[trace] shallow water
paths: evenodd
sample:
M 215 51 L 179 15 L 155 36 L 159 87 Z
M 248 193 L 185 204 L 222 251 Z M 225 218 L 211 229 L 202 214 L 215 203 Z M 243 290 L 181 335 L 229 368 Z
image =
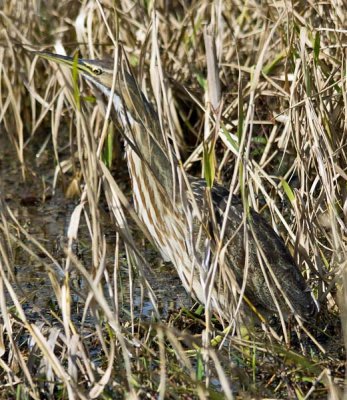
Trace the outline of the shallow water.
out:
M 67 241 L 66 237 L 71 215 L 79 201 L 66 198 L 60 183 L 53 192 L 52 186 L 55 164 L 50 140 L 47 147 L 39 157 L 36 156 L 40 145 L 36 139 L 25 148 L 26 177 L 24 182 L 16 151 L 3 131 L 0 135 L 0 197 L 11 210 L 22 226 L 63 266 L 65 258 L 64 251 Z M 55 267 L 46 255 L 30 244 L 24 236 L 20 235 L 24 243 L 33 249 L 38 258 L 32 257 L 18 245 L 14 246 L 13 263 L 16 281 L 13 285 L 29 320 L 37 320 L 40 316 L 48 319 L 57 303 L 46 270 L 43 266 L 43 262 Z M 156 295 L 161 318 L 165 318 L 171 310 L 190 305 L 191 301 L 181 285 L 173 266 L 169 264 L 162 264 L 155 250 L 142 241 L 141 232 L 135 232 L 135 236 L 140 242 L 152 270 L 148 280 Z M 106 268 L 112 276 L 114 261 L 113 256 L 116 231 L 106 207 L 100 213 L 102 218 L 101 225 L 107 241 L 108 251 Z M 84 220 L 82 218 L 75 250 L 80 260 L 86 267 L 92 264 L 90 247 L 91 243 Z M 153 306 L 146 295 L 142 298 L 139 283 L 135 278 L 132 298 L 135 317 L 149 318 L 153 313 Z M 121 296 L 120 303 L 126 316 L 129 310 L 130 298 L 128 270 L 125 254 L 120 254 L 121 271 L 118 279 L 121 283 Z M 84 293 L 89 290 L 80 278 L 75 281 L 77 289 Z M 85 301 L 79 296 L 74 294 L 75 309 L 78 314 L 78 303 Z M 130 194 L 128 183 L 125 180 L 119 184 Z M 62 279 L 63 275 L 61 271 L 57 271 Z M 122 171 L 120 175 L 126 176 L 126 172 Z M 75 315 L 75 319 L 80 319 L 80 315 Z

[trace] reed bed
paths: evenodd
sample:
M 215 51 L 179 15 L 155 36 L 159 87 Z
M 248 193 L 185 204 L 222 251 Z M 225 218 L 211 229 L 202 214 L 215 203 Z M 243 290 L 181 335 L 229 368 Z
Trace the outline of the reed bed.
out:
M 0 12 L 0 172 L 0 398 L 36 399 L 187 398 L 256 398 L 341 399 L 346 396 L 345 357 L 347 312 L 346 225 L 347 162 L 346 155 L 346 12 L 342 1 L 311 3 L 279 1 L 156 1 L 61 1 L 29 2 L 9 0 L 3 3 Z M 290 326 L 265 322 L 260 326 L 223 331 L 230 321 L 213 320 L 212 328 L 206 326 L 200 307 L 162 309 L 154 283 L 169 266 L 159 267 L 150 239 L 134 213 L 121 136 L 107 117 L 110 111 L 93 95 L 88 86 L 69 71 L 38 59 L 31 51 L 44 50 L 89 58 L 112 58 L 119 43 L 143 91 L 155 107 L 179 160 L 189 174 L 205 177 L 208 184 L 219 181 L 265 217 L 286 242 L 322 307 L 316 326 Z M 41 226 L 49 209 L 56 238 L 45 234 Z M 173 288 L 164 288 L 169 298 Z

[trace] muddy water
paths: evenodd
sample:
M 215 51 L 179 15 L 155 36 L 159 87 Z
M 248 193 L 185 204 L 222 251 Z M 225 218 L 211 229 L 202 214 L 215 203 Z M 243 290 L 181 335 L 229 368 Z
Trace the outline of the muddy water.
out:
M 31 141 L 25 149 L 25 180 L 23 180 L 21 167 L 14 147 L 8 139 L 5 132 L 0 131 L 0 197 L 11 210 L 20 223 L 63 267 L 65 258 L 63 249 L 66 244 L 66 235 L 72 213 L 78 201 L 66 198 L 60 181 L 54 192 L 52 187 L 55 165 L 50 139 L 45 150 L 37 156 L 43 141 L 48 137 L 49 132 Z M 51 284 L 42 262 L 53 264 L 45 254 L 34 247 L 21 235 L 22 241 L 33 250 L 38 258 L 31 256 L 17 244 L 12 245 L 13 256 L 12 261 L 16 280 L 13 284 L 26 312 L 28 320 L 36 320 L 40 316 L 48 319 L 57 304 Z M 155 251 L 142 241 L 140 232 L 134 232 L 139 240 L 139 244 L 151 266 L 153 274 L 148 279 L 158 299 L 158 306 L 163 319 L 170 310 L 190 305 L 190 301 L 171 265 L 162 265 Z M 108 246 L 107 268 L 112 277 L 114 261 L 113 257 L 116 232 L 106 207 L 100 210 L 102 219 L 101 224 Z M 120 303 L 126 318 L 128 314 L 130 302 L 128 268 L 125 255 L 121 254 L 120 258 L 121 270 L 118 277 L 121 287 Z M 86 268 L 91 264 L 91 243 L 85 224 L 82 219 L 76 251 L 81 261 Z M 150 317 L 153 312 L 153 307 L 148 298 L 142 299 L 139 284 L 135 279 L 133 299 L 135 316 Z M 118 182 L 129 195 L 129 182 L 125 171 L 120 172 L 122 182 Z M 77 280 L 78 290 L 88 290 L 82 279 Z M 78 304 L 83 301 L 82 297 L 75 296 L 76 303 L 74 308 L 78 314 Z

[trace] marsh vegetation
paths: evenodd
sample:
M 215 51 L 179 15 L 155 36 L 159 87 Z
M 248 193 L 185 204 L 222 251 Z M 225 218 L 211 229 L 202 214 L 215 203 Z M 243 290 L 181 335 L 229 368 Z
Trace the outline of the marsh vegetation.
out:
M 1 5 L 0 94 L 0 398 L 36 399 L 186 398 L 258 398 L 339 399 L 346 395 L 345 356 L 347 312 L 346 227 L 347 217 L 346 98 L 346 11 L 342 2 L 327 1 L 323 3 L 248 1 L 211 2 L 201 1 L 91 1 L 30 2 L 10 0 Z M 192 175 L 205 177 L 208 185 L 218 181 L 243 199 L 244 204 L 260 213 L 284 240 L 322 307 L 315 324 L 266 320 L 256 326 L 238 325 L 214 317 L 208 322 L 201 307 L 188 298 L 171 264 L 163 263 L 152 244 L 140 229 L 131 198 L 131 189 L 120 131 L 107 119 L 107 107 L 76 74 L 35 56 L 31 50 L 44 50 L 92 59 L 111 58 L 120 43 L 128 59 L 129 65 L 140 86 L 153 105 L 185 170 Z M 218 112 L 211 108 L 205 35 L 208 27 L 215 41 L 221 96 Z

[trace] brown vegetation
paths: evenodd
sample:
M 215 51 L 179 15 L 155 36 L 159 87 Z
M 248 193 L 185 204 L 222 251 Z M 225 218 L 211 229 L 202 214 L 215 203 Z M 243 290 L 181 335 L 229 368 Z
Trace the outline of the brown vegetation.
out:
M 347 323 L 346 220 L 347 161 L 346 156 L 346 11 L 341 1 L 323 3 L 236 1 L 217 2 L 195 1 L 153 2 L 63 1 L 28 2 L 9 0 L 0 9 L 1 33 L 0 72 L 0 398 L 122 398 L 127 396 L 134 398 L 342 398 L 345 387 L 345 355 L 346 333 L 341 328 Z M 106 117 L 109 110 L 94 98 L 88 86 L 70 72 L 35 57 L 29 50 L 45 50 L 73 55 L 77 50 L 82 58 L 113 58 L 115 45 L 121 41 L 138 82 L 155 107 L 187 171 L 222 183 L 268 220 L 285 241 L 322 306 L 317 326 L 292 327 L 264 324 L 253 329 L 238 326 L 235 332 L 224 331 L 216 320 L 206 346 L 204 318 L 183 309 L 162 312 L 156 284 L 164 272 L 156 263 L 148 241 L 136 230 L 120 136 Z M 203 34 L 207 25 L 214 31 L 222 99 L 218 111 L 208 106 L 218 99 L 219 90 L 212 96 Z M 165 283 L 168 299 L 178 281 L 171 277 Z M 142 310 L 151 301 L 151 312 Z

